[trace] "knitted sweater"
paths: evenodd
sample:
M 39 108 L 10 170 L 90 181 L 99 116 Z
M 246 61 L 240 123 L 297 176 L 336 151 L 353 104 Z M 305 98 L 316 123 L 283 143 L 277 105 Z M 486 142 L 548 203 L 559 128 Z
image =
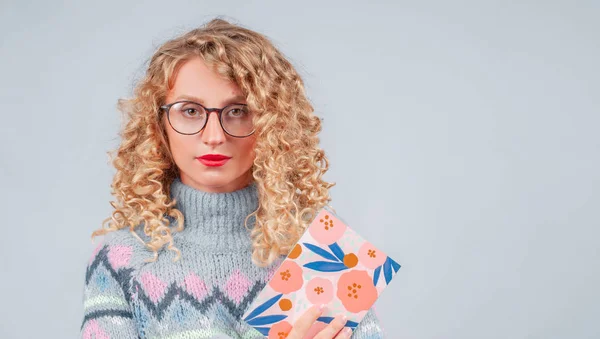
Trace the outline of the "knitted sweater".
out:
M 176 254 L 164 247 L 155 262 L 144 262 L 154 254 L 126 229 L 108 233 L 104 236 L 87 263 L 83 295 L 84 315 L 80 331 L 81 338 L 123 339 L 134 338 L 166 338 L 175 339 L 198 338 L 264 338 L 261 334 L 242 320 L 242 316 L 257 295 L 265 286 L 285 256 L 281 257 L 268 267 L 258 267 L 251 262 L 252 249 L 249 231 L 244 228 L 244 218 L 259 207 L 256 182 L 233 192 L 219 193 L 205 192 L 184 184 L 177 178 L 172 183 L 170 189 L 171 198 L 176 199 L 176 206 L 184 215 L 184 231 L 172 233 L 174 244 L 181 252 L 181 258 L 176 262 L 172 261 Z M 372 308 L 354 331 L 352 339 L 383 338 L 383 331 Z M 145 243 L 148 239 L 139 226 L 135 231 Z M 250 227 L 256 220 L 252 217 L 247 221 Z

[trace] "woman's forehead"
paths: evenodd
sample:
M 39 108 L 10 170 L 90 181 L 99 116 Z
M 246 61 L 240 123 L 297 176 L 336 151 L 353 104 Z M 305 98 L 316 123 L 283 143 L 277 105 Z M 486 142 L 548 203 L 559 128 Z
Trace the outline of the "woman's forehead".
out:
M 187 100 L 196 102 L 208 107 L 209 106 L 208 102 L 214 101 L 219 99 L 212 100 L 203 98 L 203 95 L 196 95 L 183 93 L 179 95 L 175 95 L 173 101 Z M 225 98 L 220 98 L 221 105 L 225 105 L 233 103 L 243 103 L 246 101 L 246 97 L 241 94 L 231 93 L 229 97 Z
M 174 75 L 173 89 L 172 87 L 167 96 L 169 102 L 181 100 L 189 100 L 197 102 L 203 105 L 214 106 L 225 105 L 229 103 L 241 103 L 245 102 L 246 98 L 236 83 L 222 77 L 208 68 L 200 58 L 195 58 L 185 62 Z

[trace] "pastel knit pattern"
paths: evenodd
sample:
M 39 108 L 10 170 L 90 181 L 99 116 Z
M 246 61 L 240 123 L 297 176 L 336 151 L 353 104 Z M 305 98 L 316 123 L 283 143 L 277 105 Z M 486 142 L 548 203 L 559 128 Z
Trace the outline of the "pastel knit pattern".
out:
M 181 258 L 176 262 L 172 262 L 176 254 L 165 247 L 159 251 L 158 259 L 154 262 L 144 262 L 154 254 L 126 229 L 107 233 L 95 248 L 86 264 L 83 294 L 83 305 L 84 313 L 79 336 L 86 339 L 166 338 L 171 339 L 206 338 L 265 338 L 262 334 L 244 321 L 242 316 L 259 293 L 266 285 L 286 256 L 281 257 L 268 267 L 258 267 L 251 262 L 252 249 L 249 231 L 244 228 L 244 218 L 258 208 L 258 190 L 255 182 L 236 191 L 224 193 L 205 192 L 182 183 L 177 177 L 170 186 L 170 197 L 176 200 L 176 206 L 184 215 L 184 231 L 172 233 L 174 244 L 181 252 Z M 372 306 L 351 335 L 354 339 L 384 338 L 384 331 Z M 136 228 L 136 233 L 145 243 L 151 239 L 144 234 L 141 226 Z M 248 218 L 248 227 L 252 228 L 255 218 Z

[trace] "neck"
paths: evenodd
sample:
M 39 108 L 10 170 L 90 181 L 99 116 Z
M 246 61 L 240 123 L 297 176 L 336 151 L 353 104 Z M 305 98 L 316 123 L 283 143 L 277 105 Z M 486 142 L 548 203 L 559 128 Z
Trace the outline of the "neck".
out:
M 174 238 L 181 238 L 185 242 L 190 242 L 198 246 L 199 250 L 218 252 L 226 252 L 246 250 L 250 247 L 249 231 L 244 227 L 245 218 L 258 208 L 258 193 L 255 181 L 240 189 L 229 192 L 206 192 L 183 183 L 179 177 L 172 182 L 170 189 L 171 198 L 176 200 L 175 207 L 182 212 L 184 219 L 184 231 L 174 234 Z M 248 227 L 252 228 L 255 217 L 248 219 Z

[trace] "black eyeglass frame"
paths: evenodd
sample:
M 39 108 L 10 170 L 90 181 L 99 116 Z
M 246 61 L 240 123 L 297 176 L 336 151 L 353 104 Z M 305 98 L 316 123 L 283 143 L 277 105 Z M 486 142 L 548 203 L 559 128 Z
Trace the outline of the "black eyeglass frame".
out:
M 244 136 L 237 136 L 230 133 L 224 128 L 222 120 L 222 112 L 231 106 L 243 106 L 247 108 L 249 105 L 238 103 L 233 103 L 226 106 L 222 108 L 208 108 L 196 102 L 187 100 L 181 100 L 168 104 L 160 106 L 159 108 L 167 113 L 167 118 L 172 128 L 178 133 L 184 135 L 194 135 L 201 132 L 205 128 L 208 121 L 210 117 L 210 112 L 217 112 L 220 125 L 223 131 L 227 134 L 233 137 L 238 138 L 243 138 L 248 137 L 255 133 L 256 129 L 255 128 L 248 134 Z M 203 125 L 197 132 L 191 133 L 183 133 L 177 130 L 172 124 L 170 120 L 170 108 L 174 105 L 180 103 L 190 103 L 195 104 L 203 108 L 207 112 L 207 117 Z

